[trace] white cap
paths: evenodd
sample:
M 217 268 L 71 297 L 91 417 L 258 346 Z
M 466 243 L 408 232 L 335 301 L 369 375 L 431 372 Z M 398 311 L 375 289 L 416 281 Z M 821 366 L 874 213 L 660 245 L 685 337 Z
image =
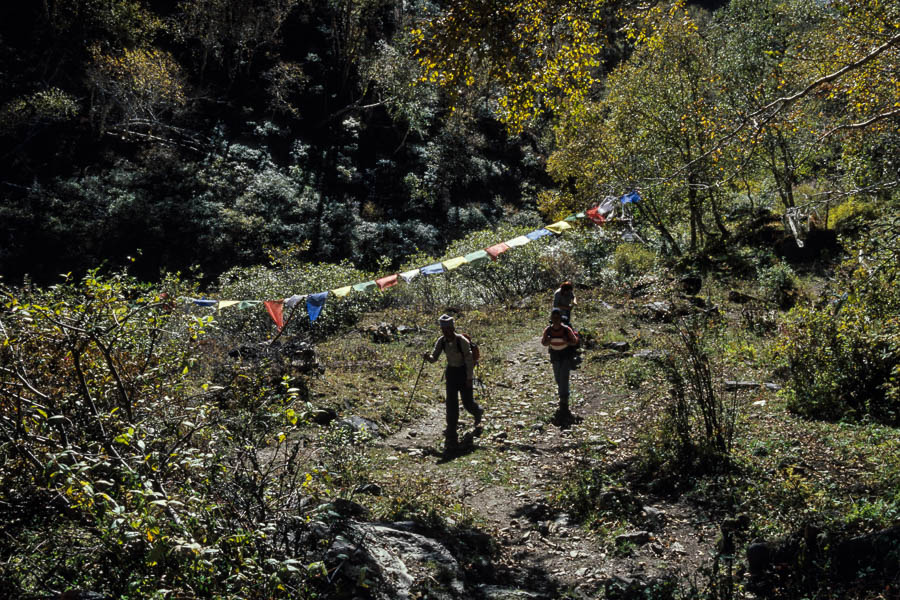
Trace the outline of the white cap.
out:
M 454 326 L 454 318 L 446 314 L 442 314 L 438 320 L 438 324 L 442 327 L 450 326 Z

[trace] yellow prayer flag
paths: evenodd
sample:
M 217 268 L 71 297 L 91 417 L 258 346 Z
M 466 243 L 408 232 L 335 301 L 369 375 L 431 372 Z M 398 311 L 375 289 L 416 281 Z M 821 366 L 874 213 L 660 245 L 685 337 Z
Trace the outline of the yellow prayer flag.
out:
M 564 231 L 573 227 L 570 224 L 564 221 L 559 221 L 545 227 L 546 229 L 560 235 Z
M 446 270 L 453 270 L 466 263 L 467 261 L 464 257 L 460 256 L 446 261 L 443 261 L 443 265 Z

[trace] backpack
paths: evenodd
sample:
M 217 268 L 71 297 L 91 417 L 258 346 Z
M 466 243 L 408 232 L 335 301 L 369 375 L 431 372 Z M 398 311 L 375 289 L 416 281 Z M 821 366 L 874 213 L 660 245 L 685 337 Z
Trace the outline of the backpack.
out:
M 458 333 L 463 337 L 469 342 L 472 355 L 473 359 L 473 366 L 478 366 L 480 359 L 480 350 L 479 346 L 476 342 L 472 340 L 471 336 L 465 333 Z M 461 344 L 458 338 L 456 340 L 458 349 L 461 355 L 462 353 Z M 446 343 L 446 339 L 442 337 L 444 345 Z

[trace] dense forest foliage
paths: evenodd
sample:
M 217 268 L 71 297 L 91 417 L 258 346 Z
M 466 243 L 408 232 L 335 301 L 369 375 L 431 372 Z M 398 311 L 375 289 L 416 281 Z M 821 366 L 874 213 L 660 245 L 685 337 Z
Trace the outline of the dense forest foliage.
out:
M 294 246 L 312 261 L 346 258 L 369 268 L 385 255 L 393 261 L 418 249 L 431 251 L 524 207 L 557 216 L 629 189 L 641 189 L 645 224 L 655 227 L 670 253 L 695 252 L 734 233 L 726 221 L 735 203 L 788 208 L 885 201 L 897 185 L 897 9 L 891 3 L 857 0 L 824 3 L 735 1 L 711 14 L 700 7 L 618 1 L 517 3 L 457 2 L 452 4 L 278 0 L 152 2 L 89 0 L 45 2 L 4 5 L 2 45 L 5 84 L 0 99 L 3 204 L 0 264 L 6 276 L 48 278 L 100 264 L 119 264 L 140 252 L 136 267 L 144 277 L 197 265 L 210 274 L 265 260 L 265 248 Z
M 463 117 L 456 117 L 434 85 L 415 85 L 420 75 L 408 43 L 410 26 L 425 10 L 418 2 L 310 2 L 291 0 L 152 2 L 94 0 L 3 4 L 1 44 L 4 84 L 0 101 L 0 136 L 3 157 L 0 271 L 16 279 L 27 273 L 41 282 L 100 264 L 121 264 L 140 253 L 134 268 L 145 277 L 197 265 L 210 274 L 265 260 L 267 247 L 303 246 L 301 255 L 315 261 L 348 258 L 371 267 L 381 256 L 400 257 L 419 249 L 434 250 L 462 234 L 494 223 L 509 209 L 534 203 L 536 186 L 541 186 L 544 149 L 537 138 L 509 138 L 482 101 L 473 101 Z

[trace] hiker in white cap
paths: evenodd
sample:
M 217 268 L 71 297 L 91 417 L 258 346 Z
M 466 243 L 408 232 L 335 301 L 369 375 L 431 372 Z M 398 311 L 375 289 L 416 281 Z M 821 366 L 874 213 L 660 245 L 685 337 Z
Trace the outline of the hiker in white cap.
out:
M 445 449 L 452 449 L 458 446 L 457 427 L 459 419 L 459 396 L 461 396 L 463 405 L 468 412 L 473 415 L 476 429 L 480 426 L 483 413 L 482 409 L 473 399 L 474 359 L 469 339 L 455 332 L 454 318 L 445 314 L 438 319 L 442 334 L 435 342 L 433 351 L 424 353 L 423 358 L 432 363 L 436 362 L 442 351 L 447 356 L 447 364 L 445 373 L 446 383 L 446 412 Z

